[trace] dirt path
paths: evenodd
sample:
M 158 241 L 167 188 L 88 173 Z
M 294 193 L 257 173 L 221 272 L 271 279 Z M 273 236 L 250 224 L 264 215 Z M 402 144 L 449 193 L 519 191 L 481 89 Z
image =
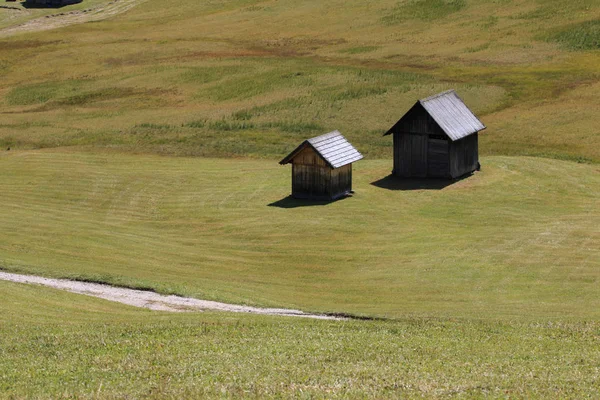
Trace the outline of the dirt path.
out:
M 110 2 L 86 9 L 67 12 L 58 12 L 54 14 L 30 20 L 21 24 L 0 30 L 0 37 L 4 37 L 25 32 L 42 31 L 54 29 L 70 25 L 94 21 L 99 21 L 127 11 L 139 4 L 148 0 L 112 0 Z
M 153 310 L 177 312 L 211 310 L 244 313 L 311 318 L 318 319 L 337 320 L 344 319 L 331 316 L 305 313 L 299 310 L 270 308 L 262 308 L 243 306 L 176 296 L 172 295 L 162 295 L 154 292 L 122 288 L 101 284 L 91 283 L 61 279 L 53 279 L 36 276 L 9 273 L 0 271 L 0 280 L 13 282 L 42 285 L 75 293 L 96 297 L 129 305 Z

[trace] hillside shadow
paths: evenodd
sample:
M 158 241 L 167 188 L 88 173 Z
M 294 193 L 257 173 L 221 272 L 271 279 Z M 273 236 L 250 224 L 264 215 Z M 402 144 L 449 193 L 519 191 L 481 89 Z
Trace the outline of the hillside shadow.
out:
M 304 207 L 319 206 L 323 206 L 337 202 L 342 201 L 347 198 L 352 196 L 342 197 L 338 199 L 334 200 L 329 200 L 305 199 L 301 199 L 295 198 L 290 195 L 272 203 L 268 204 L 269 207 L 274 207 L 288 209 L 293 208 Z
M 371 183 L 371 185 L 384 189 L 391 190 L 409 191 L 412 190 L 440 190 L 456 183 L 470 176 L 470 174 L 454 179 L 430 178 L 401 178 L 390 174 L 387 176 Z

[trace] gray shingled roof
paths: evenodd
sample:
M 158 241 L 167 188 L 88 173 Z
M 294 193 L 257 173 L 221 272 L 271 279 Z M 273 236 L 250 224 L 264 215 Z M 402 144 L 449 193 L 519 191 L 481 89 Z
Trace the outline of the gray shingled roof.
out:
M 449 90 L 421 100 L 421 104 L 447 135 L 454 141 L 455 141 L 487 128 L 483 124 L 471 111 L 460 98 L 454 90 Z
M 339 131 L 335 131 L 306 140 L 279 163 L 282 164 L 288 164 L 296 154 L 308 145 L 312 147 L 331 167 L 335 169 L 362 159 L 363 157 L 346 139 Z
M 480 131 L 486 128 L 483 124 L 471 111 L 460 98 L 454 90 L 449 90 L 430 97 L 419 100 L 413 108 L 421 105 L 453 142 Z M 393 133 L 395 129 L 403 120 L 407 116 L 405 114 L 385 135 Z

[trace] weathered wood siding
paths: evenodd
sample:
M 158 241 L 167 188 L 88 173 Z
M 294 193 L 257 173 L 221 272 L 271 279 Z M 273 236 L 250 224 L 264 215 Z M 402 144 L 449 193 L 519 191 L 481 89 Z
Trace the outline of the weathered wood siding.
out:
M 399 132 L 417 134 L 424 134 L 445 135 L 444 131 L 441 129 L 435 121 L 421 105 L 417 104 L 404 116 L 394 128 L 394 132 Z
M 476 133 L 456 141 L 450 143 L 450 172 L 452 178 L 456 178 L 472 172 L 479 168 L 478 151 L 478 134 Z
M 335 199 L 346 195 L 352 191 L 352 164 L 348 164 L 339 168 L 331 170 L 330 193 L 331 199 Z
M 445 136 L 437 135 L 429 135 L 428 140 L 427 159 L 428 163 L 427 168 L 427 177 L 446 178 L 450 177 L 449 145 L 449 141 Z
M 394 174 L 403 177 L 427 177 L 428 138 L 427 135 L 417 134 L 394 133 Z
M 416 177 L 423 178 L 428 176 L 432 173 L 438 174 L 440 168 L 443 168 L 444 163 L 443 156 L 438 154 L 444 150 L 438 145 L 429 146 L 430 135 L 445 136 L 443 132 L 427 112 L 419 105 L 415 105 L 394 128 L 394 175 L 401 177 Z M 429 160 L 432 156 L 434 164 L 430 169 Z
M 295 156 L 292 162 L 292 196 L 298 198 L 335 199 L 347 195 L 352 189 L 352 164 L 348 164 L 336 169 L 332 169 L 312 148 L 308 147 Z
M 330 168 L 320 156 L 311 148 L 308 147 L 299 153 L 292 161 L 292 196 L 299 198 L 329 198 L 329 189 L 331 177 L 330 172 Z
M 393 174 L 400 177 L 409 178 L 423 178 L 427 177 L 438 178 L 456 178 L 474 171 L 478 168 L 479 163 L 478 156 L 478 141 L 477 134 L 472 134 L 453 143 L 421 105 L 416 105 L 395 125 L 393 134 L 394 146 L 394 167 Z
M 323 167 L 327 167 L 329 168 L 325 160 L 310 147 L 307 147 L 301 151 L 293 158 L 292 163 L 295 165 L 318 166 Z

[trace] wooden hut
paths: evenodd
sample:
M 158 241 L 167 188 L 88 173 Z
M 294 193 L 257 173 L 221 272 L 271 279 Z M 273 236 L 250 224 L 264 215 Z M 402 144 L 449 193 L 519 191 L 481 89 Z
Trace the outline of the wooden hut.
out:
M 438 178 L 456 178 L 472 172 L 479 169 L 478 150 L 478 132 L 486 128 L 464 103 L 453 89 L 418 101 L 385 135 L 393 134 L 394 146 L 394 165 L 393 174 L 400 177 L 406 177 L 423 178 L 427 177 Z
M 345 138 L 338 130 L 306 140 L 280 162 L 281 165 L 292 163 L 292 196 L 296 198 L 307 199 L 334 200 L 352 193 L 352 163 L 364 158 Z

